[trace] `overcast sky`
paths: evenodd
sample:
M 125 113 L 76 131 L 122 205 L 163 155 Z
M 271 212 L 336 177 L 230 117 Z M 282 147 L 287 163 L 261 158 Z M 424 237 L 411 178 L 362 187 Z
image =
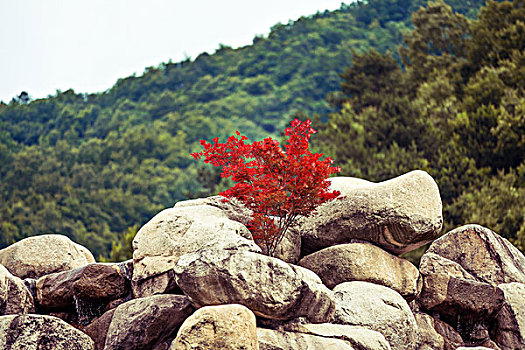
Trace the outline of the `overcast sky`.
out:
M 77 92 L 101 92 L 111 87 L 117 79 L 134 74 L 141 75 L 146 67 L 169 61 L 178 62 L 188 57 L 195 59 L 203 51 L 212 53 L 222 44 L 235 47 L 251 44 L 254 35 L 268 35 L 271 26 L 328 9 L 333 10 L 340 7 L 342 0 L 186 0 L 23 0 L 0 0 L 0 101 L 8 102 L 22 91 L 27 91 L 34 98 L 40 98 L 72 88 Z

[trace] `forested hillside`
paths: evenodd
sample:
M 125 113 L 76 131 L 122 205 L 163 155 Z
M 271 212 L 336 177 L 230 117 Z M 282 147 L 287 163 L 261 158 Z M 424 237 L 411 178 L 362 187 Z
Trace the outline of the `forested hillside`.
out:
M 295 113 L 323 115 L 326 144 L 320 142 L 318 147 L 332 154 L 343 165 L 344 175 L 356 175 L 378 180 L 412 167 L 427 169 L 440 181 L 451 225 L 479 212 L 449 203 L 474 203 L 492 192 L 489 182 L 504 183 L 517 173 L 521 151 L 500 146 L 490 129 L 506 130 L 512 144 L 520 145 L 520 134 L 514 127 L 516 112 L 499 124 L 503 111 L 518 111 L 522 87 L 503 81 L 495 85 L 491 79 L 516 74 L 503 60 L 511 61 L 509 47 L 516 48 L 511 59 L 521 60 L 520 35 L 522 16 L 506 21 L 504 11 L 496 12 L 494 22 L 479 28 L 479 51 L 467 51 L 461 44 L 477 26 L 463 18 L 451 28 L 460 32 L 457 38 L 446 33 L 432 43 L 431 35 L 438 35 L 424 17 L 408 39 L 405 52 L 397 53 L 397 47 L 403 43 L 403 35 L 412 28 L 411 13 L 427 2 L 419 0 L 372 0 L 343 6 L 337 11 L 320 13 L 285 24 L 276 24 L 267 37 L 255 37 L 252 45 L 237 49 L 221 45 L 214 54 L 202 54 L 194 60 L 148 67 L 143 75 L 121 79 L 108 91 L 96 94 L 79 94 L 69 90 L 45 99 L 29 101 L 22 96 L 0 107 L 0 248 L 24 237 L 47 232 L 64 233 L 99 255 L 119 260 L 135 230 L 158 211 L 182 199 L 213 194 L 221 186 L 217 174 L 192 162 L 189 154 L 201 138 L 224 137 L 239 129 L 253 139 L 277 134 Z M 459 13 L 474 19 L 483 1 L 447 1 Z M 488 32 L 499 20 L 516 26 L 515 35 L 507 39 Z M 503 47 L 484 62 L 484 35 L 492 35 L 491 40 L 501 39 Z M 518 151 L 511 165 L 498 158 L 497 165 L 487 156 L 496 146 L 502 156 Z M 342 79 L 338 76 L 353 62 L 358 74 L 347 71 Z M 327 94 L 339 90 L 343 80 L 343 92 L 325 100 Z M 344 140 L 346 124 L 356 133 Z M 386 70 L 375 71 L 377 63 L 386 65 Z M 456 134 L 448 134 L 449 128 L 456 127 Z M 442 176 L 434 170 L 440 168 L 447 176 Z M 367 67 L 369 58 L 373 61 L 372 70 Z M 497 92 L 485 92 L 487 86 Z M 483 204 L 490 208 L 492 199 Z M 381 55 L 390 49 L 394 54 Z
M 330 116 L 326 122 L 319 121 L 318 147 L 335 157 L 344 174 L 380 181 L 414 169 L 424 169 L 434 177 L 439 185 L 444 207 L 445 230 L 466 223 L 478 223 L 489 227 L 510 240 L 523 251 L 525 247 L 525 1 L 520 0 L 512 2 L 489 2 L 481 11 L 477 20 L 470 20 L 459 14 L 453 13 L 445 3 L 432 3 L 412 16 L 416 28 L 405 37 L 406 45 L 399 49 L 398 54 L 402 59 L 403 69 L 392 55 L 370 50 L 354 56 L 352 65 L 343 74 L 342 91 L 332 96 L 331 101 L 340 110 Z

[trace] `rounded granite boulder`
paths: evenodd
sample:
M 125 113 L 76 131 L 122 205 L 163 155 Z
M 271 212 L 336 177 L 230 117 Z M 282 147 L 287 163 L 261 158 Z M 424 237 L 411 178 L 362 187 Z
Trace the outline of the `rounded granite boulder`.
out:
M 417 170 L 383 182 L 375 183 L 355 178 L 341 177 L 330 178 L 331 188 L 340 191 L 341 195 L 339 199 L 321 205 L 315 214 L 309 217 L 303 218 L 292 228 L 302 236 L 302 247 L 303 255 L 310 254 L 323 248 L 338 244 L 347 243 L 358 240 L 371 242 L 389 252 L 398 255 L 408 252 L 434 240 L 440 236 L 443 221 L 442 212 L 442 204 L 438 186 L 432 177 L 424 171 Z
M 93 255 L 87 248 L 75 243 L 65 236 L 57 234 L 47 234 L 26 238 L 0 250 L 0 264 L 4 265 L 12 274 L 22 279 L 29 278 L 35 279 L 48 274 L 69 270 L 84 266 L 95 262 Z

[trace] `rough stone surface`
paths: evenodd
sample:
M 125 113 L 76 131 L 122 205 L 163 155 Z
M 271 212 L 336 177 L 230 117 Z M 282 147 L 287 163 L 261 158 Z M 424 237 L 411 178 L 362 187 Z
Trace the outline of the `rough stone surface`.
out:
M 391 349 L 389 344 L 381 333 L 363 327 L 346 325 L 325 323 L 321 324 L 313 324 L 305 322 L 301 319 L 296 319 L 289 322 L 283 323 L 274 328 L 276 330 L 308 334 L 328 338 L 340 339 L 348 342 L 355 350 L 387 350 Z
M 225 214 L 227 218 L 241 223 L 246 226 L 252 219 L 252 211 L 246 207 L 243 203 L 234 198 L 228 199 L 222 196 L 218 195 L 204 198 L 200 198 L 189 200 L 177 202 L 174 206 L 174 208 L 178 208 L 194 206 L 206 205 L 214 207 L 219 209 Z
M 314 271 L 322 280 L 327 287 L 332 288 L 341 283 L 351 281 L 364 281 L 386 286 L 396 291 L 405 297 L 413 297 L 420 291 L 419 270 L 407 260 L 393 255 L 376 246 L 365 243 L 351 243 L 329 247 L 305 257 L 299 261 L 299 265 Z
M 256 319 L 254 314 L 247 308 L 241 305 L 231 304 L 232 305 L 208 306 L 204 307 L 198 310 L 184 321 L 179 330 L 175 339 L 169 349 L 174 350 L 207 349 L 257 350 L 258 346 L 256 328 Z
M 298 276 L 304 280 L 314 284 L 321 284 L 323 283 L 321 279 L 316 273 L 309 269 L 298 265 L 290 264 L 289 265 L 298 275 Z
M 47 309 L 58 309 L 70 306 L 74 304 L 74 298 L 81 299 L 95 300 L 107 302 L 121 297 L 131 292 L 130 288 L 121 264 L 111 264 L 95 263 L 76 269 L 47 275 L 38 279 L 36 283 L 36 293 L 38 304 Z
M 144 279 L 134 280 L 131 281 L 133 296 L 137 298 L 159 294 L 181 294 L 180 290 L 177 285 L 175 279 L 175 275 L 173 269 L 172 269 L 165 272 L 158 274 L 152 276 Z
M 328 338 L 306 334 L 290 332 L 279 331 L 261 328 L 257 328 L 257 334 L 260 350 L 286 350 L 309 349 L 338 350 L 355 350 L 350 343 L 340 339 Z
M 508 307 L 504 307 L 505 298 L 503 290 L 497 287 L 498 284 L 520 281 L 524 280 L 525 259 L 521 253 L 506 240 L 488 229 L 478 225 L 467 225 L 449 232 L 442 237 L 433 242 L 421 259 L 420 272 L 423 278 L 423 290 L 416 300 L 424 309 L 439 313 L 442 319 L 453 326 L 461 335 L 464 341 L 469 344 L 488 344 L 490 332 L 496 315 L 503 315 L 508 311 Z M 511 335 L 503 329 L 514 328 L 510 324 L 502 327 L 501 339 Z
M 76 296 L 83 299 L 117 299 L 131 292 L 129 283 L 122 268 L 122 265 L 113 263 L 97 263 L 95 264 L 91 264 L 83 268 L 80 278 L 72 285 Z
M 282 240 L 277 247 L 275 252 L 274 257 L 278 258 L 286 262 L 295 264 L 299 261 L 301 253 L 301 236 L 298 231 L 291 230 L 287 230 Z
M 421 257 L 419 268 L 421 274 L 425 276 L 433 274 L 444 274 L 456 278 L 460 278 L 470 280 L 477 281 L 477 279 L 465 270 L 462 266 L 455 262 L 428 251 Z
M 407 303 L 400 294 L 386 287 L 366 282 L 355 281 L 353 282 L 346 282 L 336 286 L 333 290 L 336 301 L 336 311 L 332 323 L 361 326 L 367 328 L 377 331 L 383 334 L 390 345 L 392 349 L 415 350 L 418 344 L 418 328 L 414 317 Z
M 311 272 L 305 277 L 305 271 L 296 272 L 300 270 L 278 259 L 251 252 L 243 251 L 208 250 L 185 255 L 180 258 L 175 269 L 177 284 L 196 306 L 227 304 L 240 304 L 246 306 L 257 315 L 272 319 L 285 320 L 303 316 L 307 317 L 313 322 L 320 323 L 329 321 L 335 309 L 335 304 L 332 298 L 332 294 L 327 287 L 314 281 Z
M 208 205 L 195 205 L 166 209 L 155 216 L 139 230 L 133 241 L 134 252 L 133 257 L 134 266 L 133 275 L 133 286 L 139 286 L 141 281 L 166 272 L 172 269 L 181 255 L 208 248 L 231 250 L 244 250 L 260 252 L 260 248 L 254 243 L 251 234 L 243 224 L 229 219 L 221 209 Z M 134 288 L 134 297 L 144 296 L 144 290 Z M 154 291 L 153 294 L 163 293 L 163 290 Z M 150 287 L 147 291 L 152 292 Z
M 38 315 L 12 315 L 8 316 L 0 316 L 0 349 L 27 350 L 94 350 L 94 341 L 86 334 L 55 317 Z
M 29 290 L 21 279 L 13 275 L 2 265 L 0 265 L 0 315 L 21 314 L 34 313 L 35 310 L 33 297 Z
M 514 282 L 525 283 L 525 256 L 507 240 L 496 234 L 489 229 L 478 225 L 466 225 L 449 232 L 432 243 L 427 252 L 436 254 L 451 261 L 455 262 L 478 281 L 498 285 L 502 283 L 509 283 Z
M 219 209 L 225 214 L 227 218 L 241 223 L 246 226 L 252 221 L 252 211 L 239 201 L 234 198 L 227 199 L 221 196 L 212 196 L 212 197 L 193 199 L 176 203 L 174 208 L 178 208 L 203 205 L 211 206 Z M 299 233 L 288 229 L 273 256 L 290 263 L 295 263 L 299 260 L 301 251 L 301 237 Z M 261 249 L 264 251 L 265 247 L 261 245 Z
M 95 262 L 93 255 L 84 247 L 71 241 L 68 237 L 56 234 L 49 234 L 26 238 L 5 248 L 0 251 L 0 264 L 4 265 L 12 274 L 22 279 L 29 278 L 38 278 L 48 274 L 77 268 Z
M 94 320 L 88 325 L 84 327 L 83 331 L 92 338 L 95 344 L 95 350 L 103 350 L 104 348 L 107 333 L 113 317 L 114 313 L 116 309 L 111 309 L 98 318 Z
M 420 337 L 420 350 L 430 349 L 435 350 L 456 350 L 457 347 L 463 345 L 463 341 L 460 335 L 455 331 L 453 327 L 442 321 L 438 320 L 427 314 L 418 312 L 414 314 L 416 322 L 418 326 Z
M 150 297 L 135 299 L 119 305 L 116 309 L 110 310 L 87 326 L 85 331 L 93 337 L 97 344 L 97 349 L 112 350 L 137 350 L 154 348 L 159 343 L 176 334 L 178 328 L 194 310 L 186 297 L 178 295 L 156 295 Z
M 499 287 L 504 293 L 505 301 L 504 305 L 497 316 L 495 324 L 491 330 L 492 339 L 500 346 L 505 349 L 525 349 L 525 284 L 513 282 L 499 285 Z
M 485 319 L 489 320 L 493 317 L 494 313 L 500 309 L 504 301 L 503 292 L 496 287 L 490 284 L 462 278 L 457 278 L 444 274 L 432 274 L 424 276 L 422 292 L 418 298 L 418 302 L 422 305 L 424 309 L 438 312 L 443 315 L 448 315 L 453 317 L 458 316 L 464 319 L 474 320 L 477 319 Z
M 36 282 L 36 298 L 37 304 L 47 310 L 66 308 L 74 304 L 74 292 L 73 285 L 82 275 L 83 268 L 76 269 L 50 274 L 39 278 Z
M 332 178 L 332 188 L 341 191 L 342 199 L 329 202 L 319 207 L 316 214 L 303 220 L 293 228 L 302 233 L 302 246 L 304 254 L 308 254 L 329 246 L 345 243 L 349 243 L 353 238 L 368 241 L 394 254 L 400 254 L 408 252 L 432 241 L 440 235 L 442 224 L 442 206 L 438 187 L 435 182 L 425 171 L 414 171 L 390 180 L 378 183 L 373 183 L 352 178 Z
M 464 279 L 451 277 L 444 274 L 434 274 L 424 277 L 423 289 L 418 301 L 424 309 L 439 313 L 440 317 L 448 323 L 454 326 L 466 343 L 472 343 L 479 344 L 489 339 L 489 326 L 497 313 L 503 305 L 503 292 L 498 288 L 487 283 Z

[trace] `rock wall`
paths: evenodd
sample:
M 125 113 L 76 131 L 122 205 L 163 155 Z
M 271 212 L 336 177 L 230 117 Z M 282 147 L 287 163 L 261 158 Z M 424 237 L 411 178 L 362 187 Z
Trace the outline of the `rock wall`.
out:
M 0 349 L 144 349 L 161 350 L 192 349 L 301 349 L 412 350 L 485 348 L 492 349 L 525 349 L 525 257 L 506 240 L 487 228 L 475 225 L 464 226 L 442 235 L 441 201 L 436 184 L 429 175 L 420 170 L 378 184 L 355 178 L 332 178 L 332 188 L 342 191 L 342 198 L 323 205 L 313 216 L 301 219 L 290 231 L 276 258 L 265 256 L 245 228 L 251 213 L 238 202 L 226 202 L 218 196 L 183 202 L 161 212 L 142 227 L 134 238 L 134 260 L 108 264 L 96 263 L 88 250 L 59 235 L 46 235 L 28 238 L 0 251 Z M 432 241 L 418 268 L 398 255 Z

